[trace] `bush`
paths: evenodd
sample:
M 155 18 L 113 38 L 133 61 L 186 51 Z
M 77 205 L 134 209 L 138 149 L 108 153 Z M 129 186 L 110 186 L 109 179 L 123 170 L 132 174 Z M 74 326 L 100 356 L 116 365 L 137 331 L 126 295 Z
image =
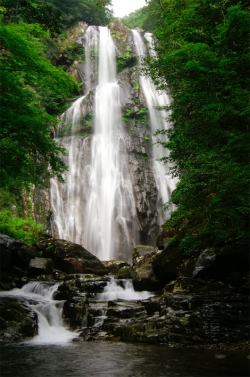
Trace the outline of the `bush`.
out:
M 0 212 L 0 233 L 5 234 L 16 239 L 18 239 L 28 244 L 33 244 L 43 239 L 43 236 L 45 233 L 44 225 L 38 224 L 31 218 L 23 219 L 18 217 L 14 217 L 10 211 L 4 210 Z

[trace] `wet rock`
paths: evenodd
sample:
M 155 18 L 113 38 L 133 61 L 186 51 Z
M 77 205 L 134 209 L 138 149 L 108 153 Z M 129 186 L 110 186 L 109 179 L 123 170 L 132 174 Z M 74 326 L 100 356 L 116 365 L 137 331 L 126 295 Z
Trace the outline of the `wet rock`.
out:
M 108 269 L 108 273 L 112 275 L 113 275 L 117 274 L 122 267 L 128 266 L 130 265 L 126 262 L 118 260 L 111 260 L 109 261 L 102 261 L 103 265 Z
M 142 291 L 146 290 L 149 291 L 155 291 L 161 288 L 162 285 L 154 272 L 152 267 L 152 263 L 157 253 L 157 249 L 153 247 L 145 245 L 137 245 L 134 250 L 132 255 L 133 263 L 133 274 L 132 279 L 135 290 Z
M 125 266 L 121 268 L 115 276 L 115 279 L 132 279 L 133 277 L 134 271 L 133 273 L 133 268 L 130 266 Z
M 80 327 L 84 326 L 84 319 L 86 315 L 88 306 L 88 299 L 85 297 L 74 297 L 65 302 L 63 308 L 63 317 L 67 319 L 67 322 L 71 328 Z
M 37 277 L 44 274 L 47 275 L 52 274 L 54 266 L 52 260 L 49 258 L 34 258 L 36 259 L 31 259 L 29 264 L 28 271 L 28 276 L 33 277 Z
M 7 341 L 18 341 L 33 337 L 37 332 L 37 314 L 16 298 L 6 297 L 0 297 L 0 325 L 1 323 L 0 332 L 0 339 Z
M 107 283 L 108 278 L 93 275 L 85 274 L 75 274 L 71 275 L 67 275 L 64 282 L 59 285 L 57 294 L 55 295 L 56 299 L 68 299 L 74 296 L 90 293 L 98 293 L 102 292 Z
M 67 273 L 68 274 L 78 273 L 82 274 L 91 273 L 98 275 L 103 275 L 107 274 L 107 268 L 103 265 L 99 259 L 85 249 L 80 245 L 72 243 L 68 241 L 51 238 L 40 242 L 36 245 L 37 249 L 41 252 L 44 257 L 51 258 L 54 264 L 55 268 Z

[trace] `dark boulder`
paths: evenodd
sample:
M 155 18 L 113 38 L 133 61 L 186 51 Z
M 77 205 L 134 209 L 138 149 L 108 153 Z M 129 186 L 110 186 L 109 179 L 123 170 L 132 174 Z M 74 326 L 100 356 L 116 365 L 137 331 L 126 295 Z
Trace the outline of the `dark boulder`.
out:
M 33 247 L 28 245 L 23 244 L 19 247 L 14 247 L 12 250 L 13 263 L 15 266 L 20 268 L 24 270 L 27 269 L 31 260 L 32 259 L 41 257 L 37 250 Z
M 99 259 L 85 249 L 80 245 L 64 240 L 51 238 L 46 240 L 39 242 L 36 246 L 38 250 L 42 255 L 44 257 L 52 259 L 55 268 L 64 272 L 68 274 L 78 273 L 83 274 L 89 274 L 104 275 L 108 273 L 107 268 L 103 265 Z
M 167 283 L 173 280 L 177 277 L 177 268 L 180 266 L 184 259 L 182 252 L 182 251 L 175 250 L 171 249 L 164 249 L 164 250 L 158 253 L 157 254 L 152 262 L 152 267 L 154 272 L 159 280 L 163 283 Z
M 37 322 L 37 314 L 31 309 L 18 299 L 11 297 L 1 297 L 0 300 L 0 339 L 7 341 L 18 341 L 30 338 L 37 334 L 38 327 Z

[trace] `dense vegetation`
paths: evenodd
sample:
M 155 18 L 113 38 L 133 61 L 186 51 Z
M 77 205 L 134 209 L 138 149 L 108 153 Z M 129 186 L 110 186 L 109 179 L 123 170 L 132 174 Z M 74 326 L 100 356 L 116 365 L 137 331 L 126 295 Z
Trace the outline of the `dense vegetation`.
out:
M 151 0 L 151 5 L 159 15 L 159 22 L 155 25 L 154 33 L 157 39 L 158 58 L 149 63 L 149 71 L 159 88 L 168 89 L 171 93 L 173 101 L 169 108 L 172 127 L 168 133 L 169 141 L 165 146 L 171 151 L 169 159 L 174 165 L 172 172 L 174 176 L 178 176 L 180 181 L 172 196 L 172 202 L 178 206 L 166 223 L 165 230 L 175 234 L 170 247 L 180 248 L 186 253 L 192 253 L 210 247 L 223 251 L 247 249 L 249 242 L 249 89 L 250 82 L 249 61 L 249 51 L 250 9 L 248 1 L 228 0 Z
M 51 136 L 51 130 L 57 121 L 57 117 L 65 108 L 75 96 L 80 95 L 79 85 L 67 72 L 57 56 L 65 51 L 69 61 L 70 54 L 77 53 L 77 43 L 67 41 L 66 27 L 73 26 L 79 21 L 100 24 L 106 24 L 110 19 L 109 0 L 66 0 L 62 1 L 54 0 L 1 0 L 0 7 L 0 104 L 1 120 L 0 143 L 0 195 L 1 199 L 0 214 L 0 231 L 24 239 L 25 231 L 36 238 L 37 229 L 30 219 L 23 223 L 17 216 L 24 216 L 20 198 L 24 188 L 28 188 L 31 183 L 37 186 L 46 186 L 49 178 L 56 175 L 60 180 L 66 167 L 61 158 L 65 151 Z M 59 45 L 64 46 L 54 48 Z

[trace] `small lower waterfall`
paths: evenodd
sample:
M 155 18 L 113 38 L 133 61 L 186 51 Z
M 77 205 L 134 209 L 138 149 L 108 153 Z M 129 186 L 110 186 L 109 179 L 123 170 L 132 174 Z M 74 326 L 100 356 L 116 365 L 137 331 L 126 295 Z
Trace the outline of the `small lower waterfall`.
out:
M 35 312 L 37 313 L 38 319 L 38 334 L 33 337 L 28 343 L 41 344 L 62 344 L 67 343 L 77 336 L 76 334 L 68 330 L 63 325 L 62 314 L 64 301 L 57 301 L 53 300 L 53 296 L 58 287 L 59 284 L 51 284 L 44 282 L 29 282 L 20 289 L 15 288 L 11 291 L 4 292 L 0 292 L 0 297 L 14 297 L 21 298 L 23 302 Z

